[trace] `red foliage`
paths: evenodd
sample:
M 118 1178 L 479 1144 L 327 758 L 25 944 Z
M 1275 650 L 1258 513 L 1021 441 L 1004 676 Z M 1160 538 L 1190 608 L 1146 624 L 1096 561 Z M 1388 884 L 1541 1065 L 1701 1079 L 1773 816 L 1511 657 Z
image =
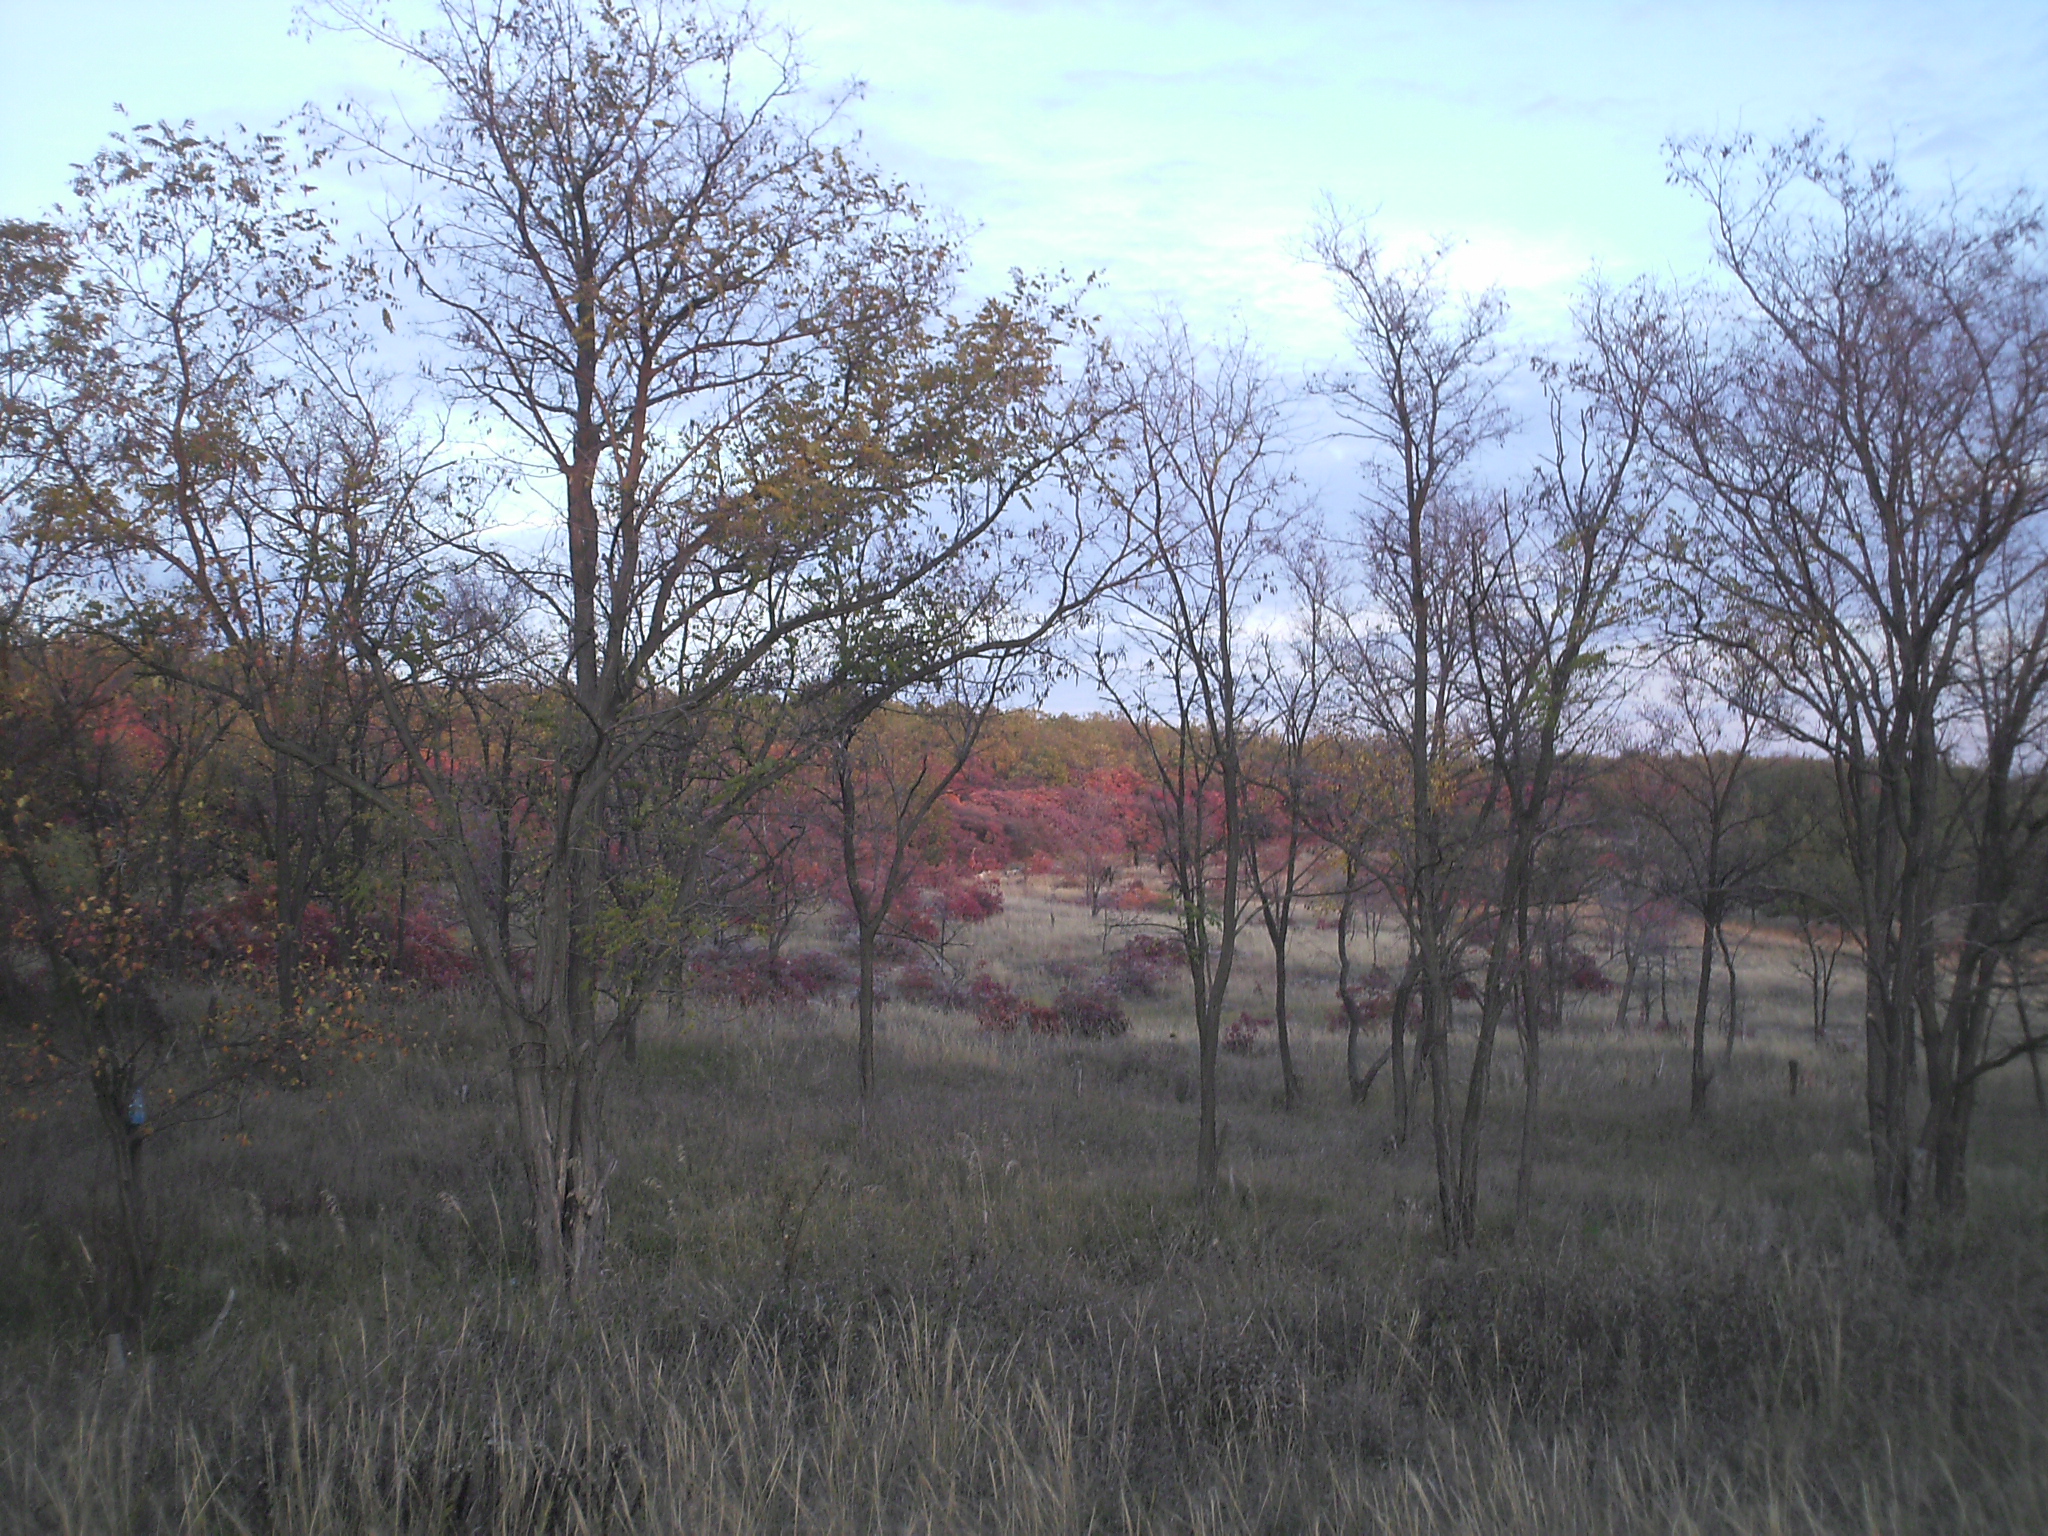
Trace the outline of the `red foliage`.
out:
M 1106 903 L 1116 910 L 1128 912 L 1172 912 L 1177 904 L 1172 892 L 1164 890 L 1154 890 L 1140 883 L 1134 882 L 1112 896 Z
M 1126 996 L 1156 997 L 1168 972 L 1185 963 L 1184 947 L 1179 940 L 1159 935 L 1141 935 L 1126 942 L 1112 957 L 1103 979 L 1105 985 Z
M 991 1033 L 1013 1033 L 1021 1027 L 1045 1036 L 1097 1039 L 1119 1037 L 1129 1030 L 1129 1021 L 1119 1001 L 1096 988 L 1070 988 L 1062 991 L 1050 1006 L 1030 1002 L 985 972 L 977 974 L 967 991 L 980 1028 Z
M 983 1030 L 994 1033 L 1010 1033 L 1015 1031 L 1023 1020 L 1027 1006 L 1013 989 L 984 972 L 978 972 L 970 984 L 969 997 L 979 1025 Z
M 927 898 L 927 902 L 936 906 L 948 920 L 958 923 L 979 923 L 1000 914 L 1004 906 L 1003 890 L 999 881 L 983 877 L 955 881 L 933 890 Z
M 1220 1043 L 1222 1050 L 1239 1055 L 1251 1055 L 1255 1050 L 1259 1033 L 1274 1027 L 1274 1021 L 1269 1017 L 1255 1017 L 1248 1012 L 1242 1012 L 1237 1020 L 1226 1029 Z
M 407 913 L 402 946 L 386 944 L 390 960 L 386 968 L 387 975 L 399 980 L 415 983 L 429 990 L 445 990 L 466 981 L 477 969 L 475 958 L 463 944 L 457 931 L 429 910 L 415 909 Z
M 274 886 L 253 880 L 233 897 L 201 910 L 186 927 L 192 957 L 202 968 L 212 970 L 242 966 L 264 973 L 276 964 L 277 911 Z M 337 961 L 337 934 L 333 914 L 322 902 L 308 902 L 298 932 L 301 965 L 311 972 L 330 969 Z
M 385 979 L 410 983 L 432 990 L 445 990 L 467 981 L 476 972 L 476 962 L 458 932 L 431 906 L 415 906 L 405 914 L 402 944 L 395 941 L 398 925 L 395 907 L 364 920 L 363 946 L 382 956 Z M 232 897 L 201 910 L 187 926 L 187 953 L 204 970 L 242 967 L 266 973 L 276 964 L 276 890 L 266 882 L 252 882 Z M 345 964 L 343 936 L 334 913 L 324 902 L 308 901 L 299 929 L 300 963 L 310 975 Z
M 1121 1037 L 1129 1030 L 1129 1021 L 1119 1001 L 1097 990 L 1069 989 L 1058 994 L 1051 1010 L 1058 1027 L 1046 1032 L 1081 1038 L 1097 1039 Z M 1038 1028 L 1038 1021 L 1034 1016 L 1033 1027 Z
M 1573 991 L 1601 996 L 1611 995 L 1614 984 L 1604 973 L 1597 961 L 1589 953 L 1575 952 L 1568 957 L 1565 986 Z
M 841 958 L 826 951 L 809 950 L 778 957 L 758 948 L 702 951 L 691 960 L 689 969 L 698 994 L 747 1006 L 764 1001 L 780 999 L 809 1000 L 848 983 L 850 970 Z

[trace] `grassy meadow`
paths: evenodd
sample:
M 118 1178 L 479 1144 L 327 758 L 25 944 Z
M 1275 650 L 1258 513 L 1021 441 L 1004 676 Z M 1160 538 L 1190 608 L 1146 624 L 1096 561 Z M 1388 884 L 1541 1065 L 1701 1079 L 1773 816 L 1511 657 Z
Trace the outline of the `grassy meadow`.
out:
M 1195 1062 L 1183 980 L 1131 1005 L 1131 1033 L 1101 1042 L 980 1032 L 970 1016 L 896 1000 L 884 1007 L 879 1094 L 862 1115 L 845 996 L 745 1009 L 680 1000 L 616 1079 L 609 1110 L 616 1155 L 605 1274 L 574 1307 L 550 1302 L 529 1273 L 506 1077 L 480 1007 L 418 998 L 388 1004 L 403 1049 L 150 1147 L 164 1268 L 150 1336 L 126 1363 L 111 1361 L 89 1303 L 107 1192 L 83 1107 L 8 1122 L 0 1149 L 0 1532 L 2015 1532 L 2048 1530 L 2048 1134 L 2022 1065 L 1995 1080 L 1981 1107 L 1967 1227 L 1899 1246 L 1870 1222 L 1859 1053 L 1813 1045 L 1787 940 L 1758 931 L 1741 942 L 1746 1035 L 1703 1123 L 1688 1123 L 1685 1041 L 1614 1024 L 1614 1002 L 1586 996 L 1546 1046 L 1544 1127 L 1533 1217 L 1510 1229 L 1517 1055 L 1504 1048 L 1494 1098 L 1494 1156 L 1477 1251 L 1442 1256 L 1426 1133 L 1394 1146 L 1386 1082 L 1362 1110 L 1348 1101 L 1328 933 L 1303 925 L 1294 997 L 1305 1103 L 1284 1112 L 1271 1042 L 1223 1061 L 1225 1191 L 1206 1207 L 1191 1197 Z M 1038 996 L 1125 936 L 1036 885 L 970 938 L 994 974 Z M 1249 942 L 1232 1007 L 1269 1013 L 1265 946 Z M 1854 1036 L 1854 983 L 1836 994 L 1837 1035 Z

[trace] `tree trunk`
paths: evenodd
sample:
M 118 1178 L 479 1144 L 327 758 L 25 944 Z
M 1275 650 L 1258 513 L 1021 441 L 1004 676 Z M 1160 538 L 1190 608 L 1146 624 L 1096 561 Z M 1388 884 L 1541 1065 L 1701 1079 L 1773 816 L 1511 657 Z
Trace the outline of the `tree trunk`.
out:
M 1405 1145 L 1411 1133 L 1413 1094 L 1413 1083 L 1405 1051 L 1408 1010 L 1415 997 L 1416 967 L 1411 959 L 1390 1000 L 1389 1024 L 1390 1034 L 1389 1048 L 1396 1104 L 1396 1144 Z
M 1347 882 L 1337 924 L 1336 939 L 1338 962 L 1337 993 L 1347 1021 L 1346 1068 L 1347 1083 L 1353 1103 L 1363 1102 L 1362 1082 L 1359 1066 L 1360 1045 L 1364 1023 L 1363 1011 L 1352 990 L 1351 983 L 1352 965 L 1350 951 L 1350 932 L 1356 901 L 1356 888 Z
M 548 1050 L 544 1034 L 508 1017 L 505 1022 L 508 1034 L 514 1037 L 508 1051 L 515 1105 L 531 1200 L 535 1266 L 547 1284 L 561 1284 L 569 1272 L 563 1241 L 562 1196 L 553 1122 L 550 1110 Z
M 1426 964 L 1422 988 L 1422 1008 L 1417 1047 L 1418 1058 L 1427 1066 L 1431 1091 L 1431 1128 L 1437 1176 L 1439 1214 L 1445 1247 L 1454 1251 L 1459 1245 L 1457 1231 L 1453 1224 L 1456 1208 L 1450 1122 L 1451 1112 L 1450 1065 L 1448 1051 L 1448 995 L 1429 981 Z
M 2044 1085 L 2040 1050 L 2032 1030 L 2024 994 L 2024 983 L 2015 958 L 2008 956 L 2015 1007 L 2030 1070 L 2037 1114 L 2048 1119 L 2048 1085 Z
M 1732 1068 L 1735 1049 L 1740 1028 L 1739 989 L 1738 977 L 1725 936 L 1725 922 L 1717 921 L 1715 925 L 1714 940 L 1721 958 L 1727 985 L 1726 1008 L 1726 1027 L 1724 1049 L 1724 1065 Z
M 875 1037 L 877 946 L 879 924 L 864 923 L 858 924 L 857 1046 L 859 1093 L 864 1104 L 871 1096 L 875 1074 Z
M 1288 980 L 1286 916 L 1283 912 L 1280 924 L 1272 936 L 1274 961 L 1273 966 L 1274 989 L 1273 1002 L 1277 1044 L 1283 1075 L 1283 1104 L 1290 1113 L 1298 1103 L 1299 1085 L 1292 1055 L 1289 1032 L 1287 984 Z
M 1505 976 L 1506 914 L 1490 954 L 1463 1111 L 1459 1126 L 1453 1246 L 1462 1248 L 1475 1242 L 1477 1233 L 1477 1202 L 1485 1116 L 1499 1025 L 1512 989 Z
M 1624 978 L 1620 986 L 1615 1022 L 1616 1033 L 1626 1033 L 1630 1001 L 1636 979 L 1639 963 L 1638 947 L 1631 943 L 1624 943 L 1623 950 L 1625 969 Z
M 1537 997 L 1529 956 L 1526 912 L 1519 915 L 1521 962 L 1517 990 L 1520 1000 L 1520 1029 L 1523 1063 L 1523 1094 L 1515 1193 L 1515 1219 L 1518 1230 L 1526 1224 L 1533 1197 L 1533 1172 L 1536 1153 L 1541 1072 L 1540 1045 L 1541 1005 Z M 1557 960 L 1553 955 L 1550 969 L 1554 975 Z
M 1708 1065 L 1706 1044 L 1711 997 L 1712 969 L 1715 950 L 1715 915 L 1710 907 L 1709 913 L 1702 920 L 1699 971 L 1696 991 L 1692 1035 L 1690 1101 L 1690 1114 L 1695 1120 L 1705 1113 L 1714 1073 Z
M 150 1237 L 141 1157 L 148 1130 L 131 1116 L 131 1107 L 139 1103 L 128 1072 L 94 1070 L 94 1096 L 111 1154 L 115 1179 L 116 1207 L 115 1251 L 108 1268 L 105 1298 L 109 1331 L 122 1337 L 126 1344 L 139 1349 L 153 1294 L 155 1250 Z

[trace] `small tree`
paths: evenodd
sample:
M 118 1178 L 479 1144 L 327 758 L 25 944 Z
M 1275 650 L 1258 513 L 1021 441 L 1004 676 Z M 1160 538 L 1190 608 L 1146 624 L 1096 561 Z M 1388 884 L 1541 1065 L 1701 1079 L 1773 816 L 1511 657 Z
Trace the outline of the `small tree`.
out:
M 1671 546 L 1702 605 L 1701 638 L 1761 669 L 1771 683 L 1773 729 L 1830 760 L 1858 895 L 1853 916 L 1865 971 L 1867 1100 L 1874 1200 L 1882 1219 L 1903 1236 L 1913 1208 L 1915 1143 L 1930 1141 L 1937 1207 L 1953 1215 L 1964 1202 L 1963 1158 L 1982 1033 L 1972 1003 L 1943 1014 L 1940 918 L 1947 865 L 1942 832 L 1954 717 L 1978 634 L 2015 592 L 2040 579 L 2033 534 L 2048 498 L 2040 468 L 2048 437 L 2048 376 L 2039 363 L 2048 325 L 2038 208 L 2020 201 L 1980 211 L 1911 199 L 1887 164 L 1862 165 L 1810 133 L 1761 153 L 1747 140 L 1677 145 L 1672 174 L 1706 204 L 1726 288 L 1690 301 L 1695 320 L 1672 340 L 1659 393 L 1658 444 L 1690 496 Z M 1923 1046 L 1934 1107 L 1917 1128 L 1912 1094 Z M 1966 972 L 1950 978 L 1950 1002 L 1974 992 L 1984 950 L 1972 946 Z
M 1319 387 L 1372 456 L 1361 534 L 1365 610 L 1345 667 L 1352 712 L 1371 733 L 1397 745 L 1401 765 L 1400 810 L 1390 835 L 1361 851 L 1399 901 L 1407 925 L 1419 1013 L 1417 1060 L 1429 1073 L 1440 1214 L 1445 1241 L 1457 1245 L 1463 1231 L 1452 1131 L 1449 1045 L 1466 843 L 1453 809 L 1475 805 L 1471 782 L 1480 770 L 1453 712 L 1462 701 L 1470 663 L 1456 597 L 1463 584 L 1463 548 L 1475 533 L 1471 507 L 1458 490 L 1476 455 L 1505 434 L 1510 420 L 1496 398 L 1500 380 L 1498 337 L 1506 312 L 1496 292 L 1455 301 L 1441 285 L 1442 250 L 1404 268 L 1391 262 L 1370 232 L 1332 210 L 1312 237 L 1313 254 L 1331 278 L 1351 328 L 1358 367 L 1323 379 Z
M 1000 663 L 970 680 L 956 677 L 955 686 L 934 688 L 931 696 L 883 705 L 867 716 L 848 720 L 832 745 L 823 784 L 844 899 L 854 922 L 858 962 L 856 998 L 858 1079 L 863 1109 L 874 1088 L 878 947 L 893 921 L 909 937 L 938 937 L 935 927 L 927 936 L 903 900 L 930 879 L 944 852 L 925 846 L 926 834 L 935 829 L 934 817 L 972 755 L 982 733 L 1014 676 L 1014 668 Z
M 1196 1188 L 1206 1199 L 1218 1183 L 1217 1064 L 1226 1000 L 1249 901 L 1250 786 L 1246 756 L 1253 727 L 1254 679 L 1245 654 L 1245 625 L 1265 587 L 1267 568 L 1290 511 L 1290 483 L 1279 461 L 1278 400 L 1259 363 L 1242 344 L 1204 354 L 1179 330 L 1166 330 L 1146 358 L 1130 431 L 1131 508 L 1149 569 L 1120 594 L 1114 614 L 1119 639 L 1101 638 L 1093 660 L 1098 683 L 1134 731 L 1149 777 L 1194 996 L 1199 1086 Z
M 1312 546 L 1302 545 L 1288 562 L 1304 621 L 1301 629 L 1285 647 L 1270 641 L 1254 656 L 1265 726 L 1253 739 L 1250 757 L 1254 828 L 1247 844 L 1248 870 L 1273 957 L 1273 1017 L 1282 1073 L 1284 1103 L 1291 1111 L 1300 1093 L 1289 1033 L 1289 939 L 1296 902 L 1316 877 L 1326 845 L 1312 839 L 1311 828 L 1320 782 L 1330 766 L 1320 738 L 1327 726 L 1326 699 L 1333 681 L 1333 617 L 1324 598 L 1331 583 Z
M 1760 731 L 1759 700 L 1735 679 L 1701 674 L 1699 658 L 1675 657 L 1666 705 L 1650 715 L 1649 728 L 1660 749 L 1644 756 L 1637 813 L 1656 831 L 1665 877 L 1663 895 L 1696 913 L 1701 925 L 1691 1034 L 1690 1113 L 1695 1119 L 1705 1113 L 1715 1070 L 1708 1063 L 1707 1046 L 1714 964 L 1718 955 L 1727 969 L 1727 1034 L 1724 1060 L 1731 1059 L 1738 1025 L 1735 975 L 1724 928 L 1733 901 L 1759 895 L 1764 874 L 1785 849 L 1769 834 L 1765 812 L 1751 795 L 1748 768 Z

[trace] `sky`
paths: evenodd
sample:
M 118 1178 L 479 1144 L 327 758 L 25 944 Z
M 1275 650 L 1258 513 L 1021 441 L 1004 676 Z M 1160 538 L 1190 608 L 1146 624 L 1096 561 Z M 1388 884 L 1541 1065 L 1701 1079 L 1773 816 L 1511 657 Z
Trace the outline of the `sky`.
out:
M 853 94 L 837 120 L 868 157 L 956 218 L 969 234 L 973 288 L 999 290 L 1011 269 L 1095 276 L 1097 305 L 1114 325 L 1177 312 L 1197 335 L 1247 334 L 1283 381 L 1341 362 L 1347 345 L 1330 290 L 1301 251 L 1324 200 L 1363 214 L 1395 252 L 1452 240 L 1452 280 L 1505 291 L 1520 345 L 1554 351 L 1566 340 L 1571 294 L 1593 267 L 1612 280 L 1697 273 L 1708 260 L 1702 209 L 1665 183 L 1664 142 L 1673 135 L 1752 133 L 1767 141 L 1818 122 L 1862 156 L 1895 159 L 1911 186 L 1994 194 L 2048 178 L 2048 5 L 2038 0 L 1288 0 L 760 0 L 760 14 L 794 31 L 818 100 Z M 64 196 L 71 166 L 103 144 L 121 103 L 135 120 L 194 118 L 203 129 L 271 125 L 310 100 L 330 108 L 346 97 L 428 113 L 432 104 L 388 57 L 362 40 L 294 25 L 294 0 L 0 0 L 0 216 L 33 215 Z M 1307 418 L 1298 468 L 1325 509 L 1348 501 L 1357 482 L 1351 452 Z M 401 16 L 422 16 L 425 0 L 391 0 Z
M 1395 249 L 1453 238 L 1457 281 L 1501 285 L 1530 338 L 1558 333 L 1574 286 L 1595 263 L 1610 277 L 1696 271 L 1706 256 L 1700 209 L 1664 183 L 1662 143 L 1673 134 L 1752 132 L 1767 140 L 1819 119 L 1862 154 L 1892 156 L 1921 187 L 2011 188 L 2048 168 L 2048 4 L 1909 0 L 1663 0 L 1405 0 L 1395 3 L 1102 0 L 770 0 L 762 12 L 798 32 L 811 83 L 823 94 L 861 87 L 841 119 L 873 159 L 964 222 L 981 287 L 996 288 L 1010 268 L 1097 275 L 1102 306 L 1114 316 L 1178 310 L 1199 333 L 1243 329 L 1284 368 L 1331 361 L 1344 347 L 1329 291 L 1300 253 L 1322 199 L 1368 214 Z M 195 118 L 203 128 L 274 123 L 302 103 L 417 92 L 388 58 L 359 40 L 293 28 L 293 0 L 0 0 L 0 214 L 31 215 L 63 196 L 69 168 L 104 141 L 119 102 L 138 120 Z

